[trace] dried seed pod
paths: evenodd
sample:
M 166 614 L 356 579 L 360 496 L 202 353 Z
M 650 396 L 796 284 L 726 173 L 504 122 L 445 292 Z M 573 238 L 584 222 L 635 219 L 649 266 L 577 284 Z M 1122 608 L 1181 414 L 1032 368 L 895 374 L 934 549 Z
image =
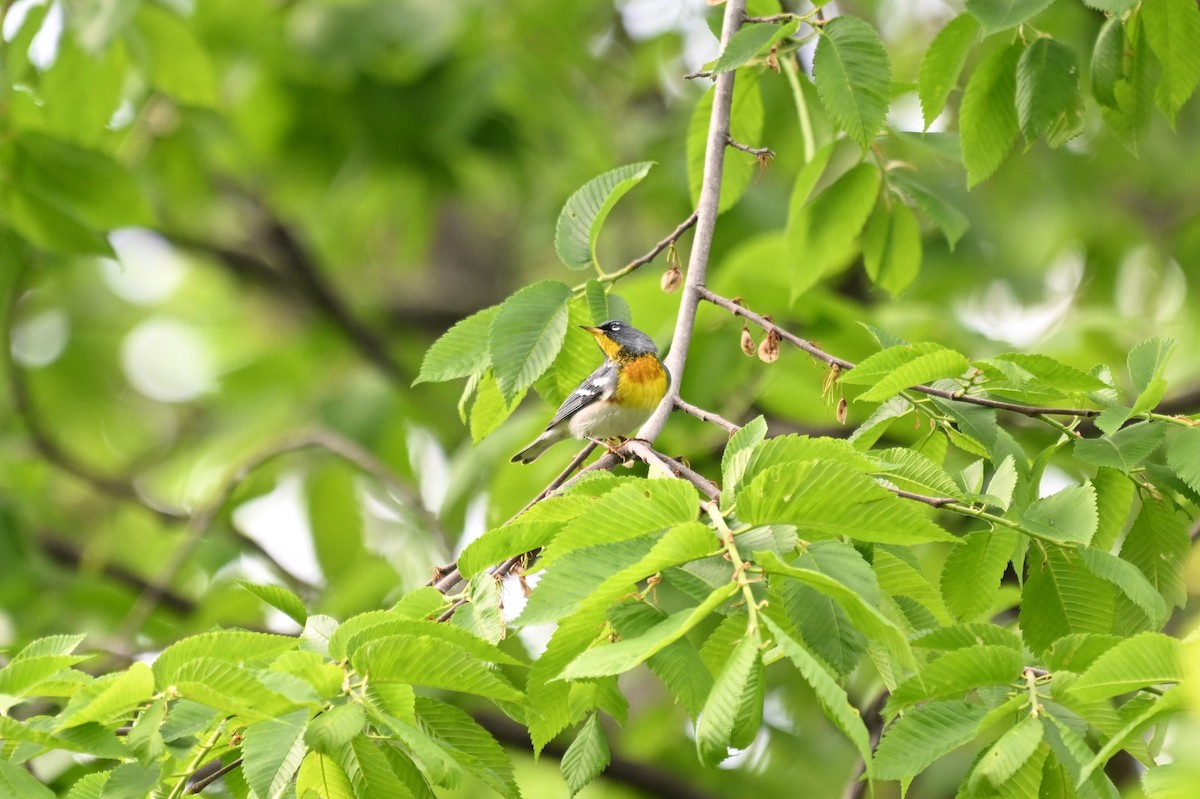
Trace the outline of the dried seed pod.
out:
M 838 400 L 836 411 L 836 417 L 839 424 L 846 424 L 848 409 L 848 404 L 845 398 L 843 397 Z
M 778 359 L 780 350 L 779 345 L 779 338 L 776 332 L 773 330 L 768 332 L 767 337 L 763 340 L 758 349 L 758 355 L 761 360 L 766 363 L 772 363 Z
M 773 47 L 768 55 L 767 66 L 771 71 L 777 74 L 781 72 L 777 52 L 777 47 Z
M 667 293 L 672 293 L 678 289 L 682 283 L 682 273 L 676 265 L 672 264 L 670 268 L 664 272 L 660 284 L 663 291 Z
M 757 352 L 757 346 L 753 338 L 748 329 L 748 326 L 744 325 L 741 335 L 740 344 L 742 350 L 748 357 L 754 357 Z

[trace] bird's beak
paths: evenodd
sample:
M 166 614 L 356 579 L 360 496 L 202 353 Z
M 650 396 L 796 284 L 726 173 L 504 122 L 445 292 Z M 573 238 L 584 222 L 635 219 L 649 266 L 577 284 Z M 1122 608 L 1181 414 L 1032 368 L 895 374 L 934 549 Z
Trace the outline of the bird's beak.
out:
M 600 328 L 591 326 L 581 325 L 580 328 L 594 335 L 599 335 L 604 332 Z

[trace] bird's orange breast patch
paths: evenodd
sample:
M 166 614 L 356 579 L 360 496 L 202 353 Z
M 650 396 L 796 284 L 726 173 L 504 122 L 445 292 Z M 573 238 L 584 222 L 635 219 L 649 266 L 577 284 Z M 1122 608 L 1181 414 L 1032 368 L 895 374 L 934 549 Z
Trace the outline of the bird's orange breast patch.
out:
M 653 407 L 661 400 L 667 389 L 667 375 L 658 359 L 653 355 L 643 355 L 627 362 L 624 366 L 614 399 L 619 403 L 642 407 Z

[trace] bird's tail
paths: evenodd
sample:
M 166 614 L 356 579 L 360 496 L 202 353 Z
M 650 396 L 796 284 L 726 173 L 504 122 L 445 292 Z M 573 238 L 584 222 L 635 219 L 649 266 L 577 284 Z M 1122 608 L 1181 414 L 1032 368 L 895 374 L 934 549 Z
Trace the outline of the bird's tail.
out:
M 547 430 L 526 447 L 511 458 L 511 462 L 531 463 L 553 445 L 568 437 L 568 432 L 561 425 L 559 428 Z

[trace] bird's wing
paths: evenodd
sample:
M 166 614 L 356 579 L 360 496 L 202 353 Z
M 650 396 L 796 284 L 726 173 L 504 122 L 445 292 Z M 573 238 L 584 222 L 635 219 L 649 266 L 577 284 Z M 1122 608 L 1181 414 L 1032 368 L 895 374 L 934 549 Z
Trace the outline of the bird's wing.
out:
M 570 418 L 587 406 L 595 402 L 612 396 L 617 384 L 617 368 L 612 362 L 606 361 L 579 385 L 564 401 L 547 427 L 547 430 Z

